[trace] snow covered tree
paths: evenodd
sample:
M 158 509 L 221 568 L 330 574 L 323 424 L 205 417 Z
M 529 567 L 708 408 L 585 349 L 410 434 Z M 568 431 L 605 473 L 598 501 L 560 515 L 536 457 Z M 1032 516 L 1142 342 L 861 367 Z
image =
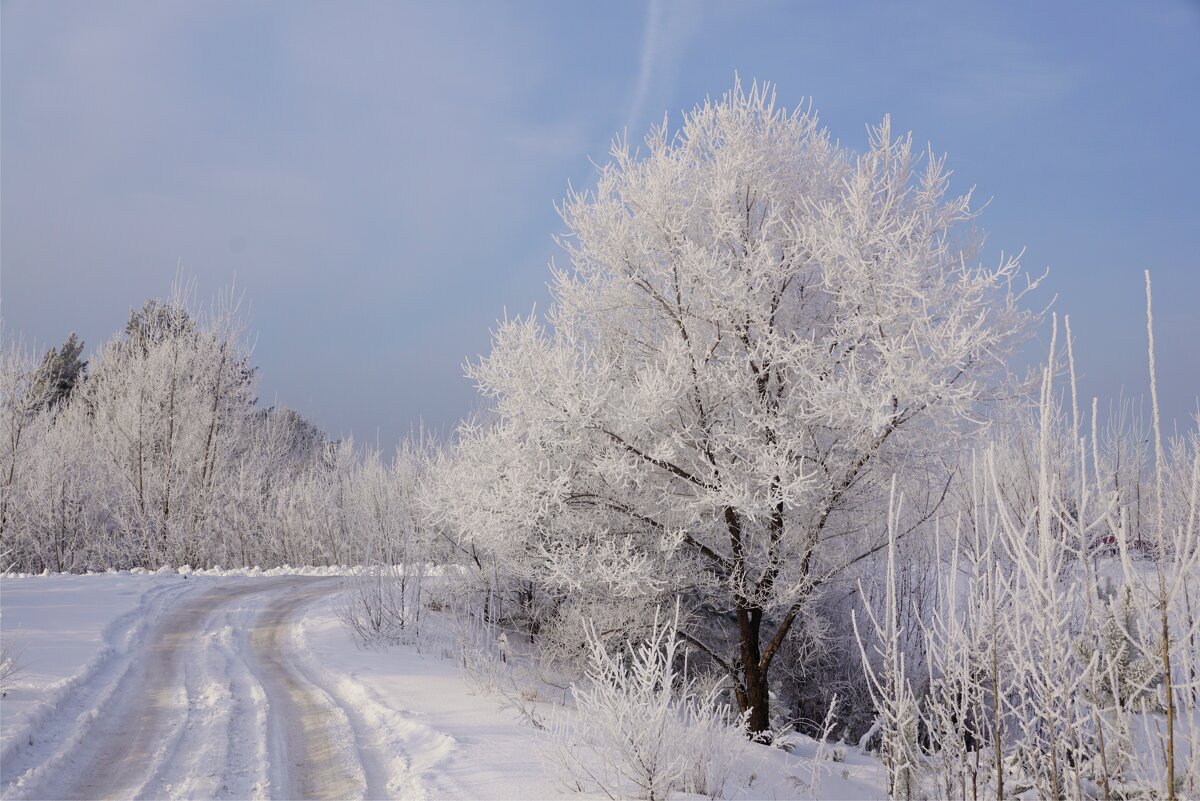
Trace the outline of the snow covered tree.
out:
M 48 407 L 56 406 L 68 400 L 73 390 L 86 375 L 87 361 L 80 359 L 85 344 L 78 339 L 75 333 L 71 333 L 60 349 L 52 348 L 46 353 L 38 370 L 39 393 Z
M 177 285 L 169 302 L 148 301 L 140 312 L 132 313 L 124 335 L 116 337 L 101 349 L 82 400 L 91 410 L 92 435 L 105 460 L 110 489 L 112 525 L 123 531 L 130 542 L 140 541 L 140 560 L 199 561 L 208 545 L 200 540 L 216 532 L 209 518 L 224 506 L 219 495 L 228 480 L 244 426 L 254 412 L 254 379 L 236 305 L 231 298 L 221 297 L 211 308 L 194 310 L 190 287 Z
M 348 441 L 330 443 L 316 426 L 287 408 L 257 409 L 254 394 L 255 373 L 237 297 L 226 291 L 209 303 L 197 303 L 193 283 L 178 280 L 165 300 L 151 299 L 130 314 L 127 324 L 91 357 L 92 372 L 85 376 L 82 345 L 74 335 L 37 361 L 17 342 L 0 352 L 0 543 L 8 561 L 23 570 L 68 570 L 172 564 L 215 565 L 346 564 L 365 560 L 422 563 L 427 557 L 424 504 L 418 501 L 422 472 L 434 449 L 425 438 L 401 444 L 390 466 Z
M 970 414 L 1032 318 L 1017 302 L 1034 281 L 1013 289 L 1021 274 L 1015 257 L 982 267 L 969 196 L 949 196 L 944 159 L 914 152 L 911 137 L 894 138 L 887 121 L 871 131 L 867 151 L 858 155 L 832 142 L 809 110 L 779 110 L 769 86 L 740 86 L 686 114 L 678 134 L 656 127 L 642 152 L 618 142 L 593 191 L 570 194 L 561 209 L 571 267 L 554 270 L 549 328 L 530 318 L 501 324 L 491 354 L 469 369 L 498 417 L 494 429 L 470 434 L 469 451 L 489 457 L 459 464 L 462 490 L 451 513 L 466 536 L 484 538 L 558 586 L 607 584 L 647 592 L 685 592 L 707 621 L 685 635 L 734 678 L 738 703 L 756 733 L 770 728 L 769 671 L 776 654 L 825 581 L 887 545 L 863 534 L 865 516 L 877 513 L 892 471 L 916 459 L 934 421 L 943 440 Z
M 28 456 L 44 430 L 46 418 L 38 413 L 46 404 L 45 387 L 23 341 L 16 340 L 0 346 L 0 536 L 3 550 L 11 549 L 10 525 L 14 500 Z
M 103 564 L 114 554 L 103 527 L 103 495 L 97 492 L 97 455 L 92 448 L 87 426 L 86 411 L 82 404 L 63 403 L 55 407 L 52 419 L 47 419 L 36 447 L 30 454 L 14 510 L 14 520 L 22 544 L 19 551 L 24 569 L 61 571 Z

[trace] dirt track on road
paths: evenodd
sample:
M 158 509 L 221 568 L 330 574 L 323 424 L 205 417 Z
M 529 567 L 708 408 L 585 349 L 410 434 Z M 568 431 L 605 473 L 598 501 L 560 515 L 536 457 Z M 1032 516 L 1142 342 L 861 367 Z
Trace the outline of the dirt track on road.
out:
M 311 683 L 293 659 L 292 625 L 307 606 L 336 591 L 338 579 L 301 577 L 255 578 L 220 581 L 184 594 L 146 634 L 144 642 L 101 706 L 77 743 L 59 756 L 52 770 L 17 791 L 21 797 L 83 799 L 187 796 L 343 799 L 364 797 L 363 771 L 344 712 L 325 691 Z

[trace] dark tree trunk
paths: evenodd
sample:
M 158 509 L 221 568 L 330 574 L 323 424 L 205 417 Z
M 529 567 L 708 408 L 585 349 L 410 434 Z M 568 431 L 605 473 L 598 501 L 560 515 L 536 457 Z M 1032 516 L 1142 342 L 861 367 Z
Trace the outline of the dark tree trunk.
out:
M 762 615 L 761 608 L 739 609 L 737 615 L 739 628 L 743 692 L 737 694 L 741 711 L 750 710 L 748 723 L 751 733 L 757 735 L 770 730 L 769 690 L 768 671 L 761 664 L 760 638 Z
M 748 585 L 745 569 L 742 522 L 739 514 L 731 507 L 725 507 L 724 518 L 729 533 L 732 555 L 732 571 L 735 584 L 735 601 L 739 635 L 739 650 L 740 686 L 736 692 L 739 709 L 743 713 L 749 710 L 748 724 L 752 734 L 757 735 L 768 730 L 770 716 L 768 671 L 769 661 L 762 661 L 761 637 L 762 609 L 748 598 L 745 589 Z

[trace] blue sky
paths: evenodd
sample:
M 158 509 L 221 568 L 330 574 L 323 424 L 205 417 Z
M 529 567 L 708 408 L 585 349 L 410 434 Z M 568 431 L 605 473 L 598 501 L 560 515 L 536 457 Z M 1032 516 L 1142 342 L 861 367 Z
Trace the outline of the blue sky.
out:
M 547 306 L 547 268 L 561 224 L 553 207 L 571 182 L 584 187 L 615 133 L 643 134 L 650 123 L 728 89 L 734 76 L 773 81 L 788 107 L 810 97 L 834 136 L 850 147 L 863 146 L 866 126 L 890 112 L 894 125 L 949 154 L 956 187 L 992 201 L 980 222 L 989 232 L 989 258 L 1024 247 L 1027 268 L 1052 270 L 1042 297 L 1072 317 L 1087 396 L 1145 387 L 1142 269 L 1154 271 L 1162 396 L 1168 417 L 1184 418 L 1200 392 L 1200 199 L 1200 6 L 1193 2 L 948 4 L 752 2 L 469 3 L 37 2 L 4 0 L 0 30 L 0 307 L 6 328 L 42 345 L 57 344 L 73 329 L 95 347 L 122 324 L 131 306 L 166 292 L 180 262 L 208 295 L 235 279 L 250 301 L 263 400 L 293 406 L 333 433 L 389 444 L 418 422 L 446 429 L 476 404 L 461 365 L 485 350 L 496 318 Z

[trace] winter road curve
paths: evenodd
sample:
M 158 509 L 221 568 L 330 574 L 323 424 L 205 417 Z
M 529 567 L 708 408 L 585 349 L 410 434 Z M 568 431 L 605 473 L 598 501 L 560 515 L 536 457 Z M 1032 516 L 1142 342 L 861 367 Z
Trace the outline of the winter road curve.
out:
M 44 735 L 58 741 L 51 756 L 35 765 L 4 765 L 3 796 L 7 798 L 99 799 L 103 798 L 360 798 L 377 793 L 364 776 L 378 772 L 365 764 L 346 710 L 333 695 L 315 684 L 303 667 L 295 624 L 307 606 L 338 590 L 337 578 L 286 577 L 224 580 L 180 594 L 145 633 L 140 646 L 128 655 L 88 691 L 97 701 L 91 709 L 66 710 Z

